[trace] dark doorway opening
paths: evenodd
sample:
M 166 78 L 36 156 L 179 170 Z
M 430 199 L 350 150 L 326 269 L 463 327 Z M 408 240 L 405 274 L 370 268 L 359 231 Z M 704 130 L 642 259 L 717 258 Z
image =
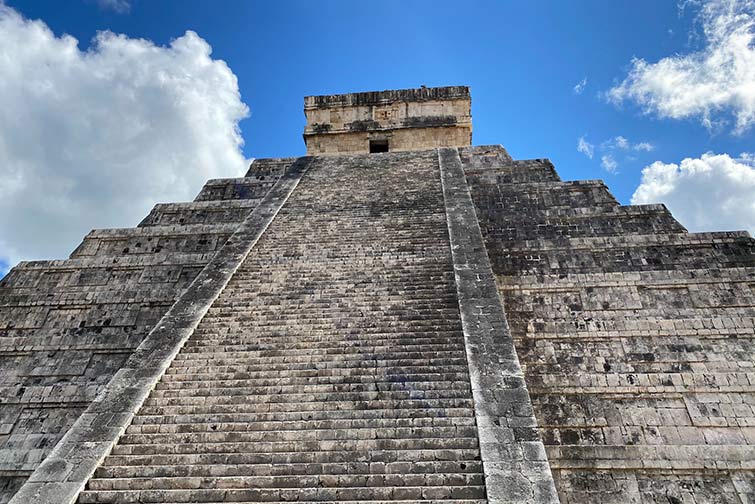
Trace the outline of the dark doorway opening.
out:
M 389 151 L 389 144 L 388 140 L 369 140 L 369 153 L 381 153 Z

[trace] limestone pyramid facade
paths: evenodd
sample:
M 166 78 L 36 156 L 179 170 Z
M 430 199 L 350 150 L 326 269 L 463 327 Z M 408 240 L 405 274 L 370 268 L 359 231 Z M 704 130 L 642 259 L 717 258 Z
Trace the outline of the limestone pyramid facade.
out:
M 584 503 L 745 504 L 755 502 L 755 243 L 746 232 L 688 233 L 662 205 L 620 206 L 601 180 L 562 182 L 548 159 L 514 160 L 501 146 L 472 146 L 469 88 L 448 87 L 305 98 L 307 157 L 255 160 L 244 178 L 210 180 L 192 203 L 158 204 L 136 228 L 91 231 L 68 260 L 23 262 L 0 281 L 0 503 L 401 503 Z

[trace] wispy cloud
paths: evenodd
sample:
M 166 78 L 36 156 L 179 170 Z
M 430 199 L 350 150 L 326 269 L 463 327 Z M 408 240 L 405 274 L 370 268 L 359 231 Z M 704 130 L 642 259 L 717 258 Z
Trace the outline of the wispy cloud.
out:
M 600 150 L 613 151 L 617 150 L 622 151 L 627 151 L 631 150 L 648 152 L 654 150 L 654 146 L 649 142 L 646 141 L 634 143 L 627 138 L 621 135 L 619 135 L 602 142 L 599 146 Z
M 607 92 L 608 99 L 617 104 L 627 101 L 636 103 L 647 113 L 651 113 L 663 118 L 679 119 L 696 118 L 708 129 L 716 130 L 731 122 L 730 117 L 734 122 L 733 132 L 743 134 L 755 124 L 755 0 L 711 0 L 706 2 L 692 2 L 688 4 L 701 6 L 698 16 L 702 27 L 705 45 L 701 50 L 685 54 L 668 56 L 654 63 L 638 58 L 632 60 L 630 71 L 625 79 Z
M 605 140 L 596 145 L 587 141 L 586 136 L 578 137 L 577 146 L 577 151 L 592 159 L 597 152 L 600 156 L 601 164 L 602 168 L 609 172 L 614 174 L 618 172 L 619 165 L 624 162 L 633 162 L 637 160 L 637 152 L 649 152 L 654 150 L 654 146 L 649 142 L 646 141 L 634 143 L 624 136 L 620 135 Z
M 124 14 L 130 12 L 131 6 L 131 0 L 95 0 L 99 7 L 105 10 L 111 10 L 115 12 L 120 14 Z
M 573 92 L 578 95 L 582 94 L 587 86 L 588 80 L 585 76 L 582 80 L 573 87 Z
M 581 136 L 578 140 L 577 147 L 577 151 L 582 153 L 588 157 L 588 158 L 592 159 L 594 155 L 594 145 L 590 143 L 586 140 L 585 136 Z
M 610 173 L 616 173 L 618 168 L 618 164 L 614 158 L 611 154 L 606 154 L 601 157 L 601 167 L 605 170 Z

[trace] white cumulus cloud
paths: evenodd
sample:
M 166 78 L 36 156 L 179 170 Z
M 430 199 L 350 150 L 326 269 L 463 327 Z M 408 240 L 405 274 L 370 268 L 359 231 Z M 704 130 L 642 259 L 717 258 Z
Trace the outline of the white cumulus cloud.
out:
M 42 21 L 30 21 L 0 2 L 0 261 L 66 257 L 89 229 L 96 227 L 134 226 L 156 202 L 191 200 L 207 178 L 242 175 L 246 166 L 238 122 L 248 116 L 248 107 L 241 101 L 237 79 L 225 62 L 212 58 L 210 45 L 190 30 L 163 48 L 149 41 L 106 32 L 99 33 L 87 51 L 79 50 L 77 40 L 69 36 L 56 37 Z
M 618 85 L 607 92 L 608 98 L 617 104 L 627 100 L 637 103 L 648 113 L 654 113 L 663 118 L 683 119 L 697 118 L 710 129 L 723 125 L 733 116 L 735 133 L 741 134 L 748 130 L 755 122 L 755 0 L 711 0 L 702 4 L 699 15 L 702 26 L 705 44 L 701 50 L 684 54 L 669 56 L 653 63 L 637 58 L 633 60 L 627 77 Z
M 686 158 L 678 164 L 657 161 L 643 169 L 641 182 L 631 198 L 631 204 L 664 203 L 678 220 L 691 231 L 738 230 L 747 230 L 751 233 L 755 233 L 755 157 L 746 153 L 737 158 L 733 158 L 726 154 L 705 153 L 699 158 Z
M 588 142 L 584 136 L 583 136 L 578 139 L 577 147 L 577 151 L 584 154 L 589 158 L 592 159 L 594 155 L 594 145 Z

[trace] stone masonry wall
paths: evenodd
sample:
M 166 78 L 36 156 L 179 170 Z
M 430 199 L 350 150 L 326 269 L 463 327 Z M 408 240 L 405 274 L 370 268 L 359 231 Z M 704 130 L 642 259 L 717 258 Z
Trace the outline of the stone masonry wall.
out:
M 274 159 L 255 162 L 243 179 L 209 180 L 194 203 L 158 204 L 137 228 L 93 230 L 67 260 L 22 262 L 0 281 L 0 455 L 0 503 L 7 502 L 112 377 L 157 322 L 274 183 L 292 159 Z
M 548 160 L 513 161 L 501 147 L 462 148 L 462 159 L 494 270 L 561 499 L 564 504 L 579 503 L 749 503 L 755 500 L 755 243 L 746 233 L 687 233 L 662 205 L 620 206 L 600 181 L 562 182 Z
M 423 150 L 438 147 L 450 147 L 470 144 L 470 130 L 454 127 L 427 127 L 429 128 L 404 129 L 382 132 L 368 131 L 316 136 L 308 139 L 308 151 L 314 155 L 353 154 L 369 154 L 369 140 L 389 140 L 390 151 L 394 152 Z

